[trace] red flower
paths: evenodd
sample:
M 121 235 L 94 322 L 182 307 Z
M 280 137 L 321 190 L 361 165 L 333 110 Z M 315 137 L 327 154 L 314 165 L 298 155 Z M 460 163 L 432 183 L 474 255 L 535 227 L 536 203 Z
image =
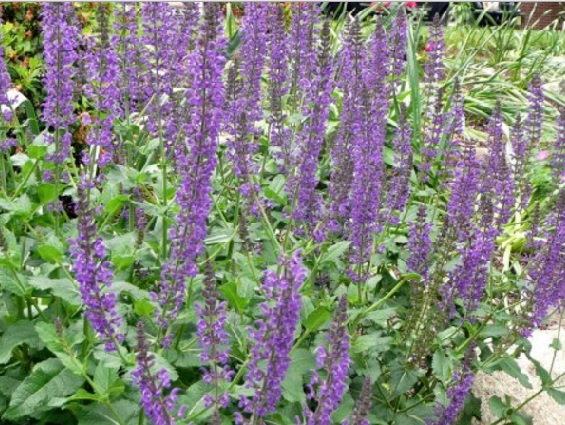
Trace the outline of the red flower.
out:
M 406 5 L 405 5 L 407 9 L 413 9 L 417 7 L 417 2 L 406 2 Z

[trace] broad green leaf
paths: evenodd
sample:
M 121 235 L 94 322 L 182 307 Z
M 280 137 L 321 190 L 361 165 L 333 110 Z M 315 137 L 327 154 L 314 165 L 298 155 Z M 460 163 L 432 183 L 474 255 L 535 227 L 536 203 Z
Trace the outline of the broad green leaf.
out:
M 0 365 L 6 363 L 10 360 L 12 351 L 15 348 L 23 344 L 26 344 L 34 348 L 40 349 L 43 348 L 43 344 L 36 331 L 32 323 L 28 321 L 21 321 L 10 325 L 0 339 Z
M 13 270 L 10 270 L 2 267 L 0 270 L 0 292 L 5 291 L 21 297 L 24 297 L 29 294 L 30 288 L 25 277 L 21 274 Z
M 497 417 L 504 417 L 505 413 L 506 413 L 507 407 L 500 397 L 496 395 L 493 396 L 489 398 L 489 406 L 492 413 Z
M 327 252 L 323 256 L 320 263 L 335 263 L 341 256 L 345 252 L 346 252 L 349 247 L 350 243 L 349 241 L 342 241 L 336 243 L 329 247 Z
M 304 323 L 304 325 L 308 330 L 312 331 L 316 331 L 328 321 L 331 316 L 331 312 L 326 307 L 320 306 L 310 313 Z
M 29 376 L 22 382 L 14 392 L 11 399 L 8 410 L 4 414 L 4 418 L 10 420 L 15 420 L 26 416 L 39 417 L 42 412 L 49 410 L 47 404 L 50 399 L 57 397 L 64 397 L 72 394 L 82 386 L 83 382 L 83 378 L 75 375 L 70 370 L 66 369 L 58 359 L 51 358 L 36 365 Z
M 65 348 L 57 333 L 53 324 L 42 322 L 36 324 L 36 329 L 40 337 L 50 351 L 57 356 L 57 357 L 66 368 L 74 373 L 75 375 L 80 376 L 83 372 L 80 365 L 73 361 L 72 357 L 65 352 Z
M 54 201 L 58 198 L 57 185 L 50 183 L 42 183 L 38 185 L 37 190 L 40 201 L 43 205 Z
M 73 283 L 70 279 L 54 279 L 38 276 L 29 278 L 29 284 L 33 287 L 40 290 L 47 290 L 51 291 L 52 295 L 58 297 L 67 302 L 78 307 L 82 303 L 81 296 L 77 285 Z
M 148 300 L 135 300 L 134 303 L 134 310 L 137 315 L 145 317 L 149 317 L 153 314 L 155 310 L 155 306 Z
M 140 407 L 138 402 L 123 399 L 112 403 L 112 409 L 107 405 L 94 403 L 87 405 L 81 405 L 71 406 L 78 420 L 78 425 L 134 425 L 138 424 L 138 419 Z
M 237 285 L 233 282 L 229 282 L 219 287 L 219 291 L 232 307 L 233 306 L 239 312 L 237 313 L 242 313 L 247 305 L 248 304 L 248 300 L 240 296 L 237 291 Z
M 303 376 L 312 370 L 316 368 L 316 361 L 314 355 L 309 350 L 303 349 L 297 349 L 291 353 L 291 364 L 282 385 L 283 392 L 283 396 L 287 401 L 305 403 L 306 401 L 304 390 L 303 388 L 304 382 Z
M 440 351 L 436 351 L 433 356 L 432 363 L 432 368 L 435 376 L 445 383 L 450 379 L 451 374 L 452 364 L 451 359 Z
M 61 262 L 63 259 L 64 253 L 54 246 L 49 244 L 45 244 L 38 247 L 38 252 L 42 259 L 47 262 L 56 264 Z

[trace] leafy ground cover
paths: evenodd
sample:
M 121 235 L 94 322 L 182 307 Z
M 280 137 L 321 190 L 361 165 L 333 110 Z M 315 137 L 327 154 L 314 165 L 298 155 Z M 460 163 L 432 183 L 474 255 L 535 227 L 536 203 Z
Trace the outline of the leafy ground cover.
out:
M 81 424 L 469 424 L 480 415 L 480 406 L 470 390 L 476 372 L 502 371 L 531 387 L 514 358 L 531 350 L 527 337 L 549 317 L 561 315 L 565 293 L 565 120 L 562 94 L 543 85 L 559 79 L 551 63 L 562 54 L 562 37 L 549 32 L 514 32 L 509 26 L 487 31 L 470 28 L 454 30 L 435 24 L 425 29 L 415 14 L 408 20 L 402 7 L 385 17 L 357 15 L 326 21 L 316 3 L 248 3 L 235 15 L 230 4 L 117 3 L 94 6 L 88 20 L 80 19 L 72 3 L 48 3 L 41 8 L 43 74 L 36 102 L 13 98 L 10 65 L 0 62 L 0 141 L 0 411 L 2 423 Z M 531 419 L 508 401 L 494 396 L 489 404 L 499 423 L 531 424 Z M 544 391 L 560 403 L 565 403 L 556 375 L 536 363 Z M 535 35 L 555 42 L 536 50 Z M 484 66 L 489 53 L 501 55 Z M 481 142 L 487 151 L 476 155 Z

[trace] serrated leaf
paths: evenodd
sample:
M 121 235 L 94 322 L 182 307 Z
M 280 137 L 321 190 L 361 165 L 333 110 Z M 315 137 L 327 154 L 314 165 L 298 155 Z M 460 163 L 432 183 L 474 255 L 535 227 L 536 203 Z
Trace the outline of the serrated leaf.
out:
M 522 386 L 529 389 L 533 388 L 527 376 L 522 372 L 520 367 L 518 363 L 517 363 L 515 359 L 509 357 L 505 357 L 498 362 L 497 363 L 501 370 L 508 374 L 510 376 L 518 379 Z
M 27 344 L 31 347 L 39 349 L 43 348 L 43 343 L 39 337 L 32 323 L 27 321 L 21 321 L 14 324 L 10 325 L 0 339 L 0 365 L 6 363 L 10 360 L 12 351 L 15 348 L 23 344 Z
M 0 268 L 0 289 L 21 297 L 25 297 L 27 295 L 30 288 L 24 276 L 14 271 L 3 268 Z
M 69 355 L 65 352 L 65 348 L 61 339 L 57 332 L 54 323 L 38 322 L 35 326 L 37 333 L 45 345 L 51 352 L 57 356 L 57 357 L 66 368 L 77 375 L 81 375 L 82 371 L 79 365 L 76 364 Z
M 53 296 L 56 296 L 69 303 L 76 306 L 81 305 L 82 301 L 78 286 L 73 283 L 70 279 L 51 279 L 38 276 L 29 278 L 29 284 L 33 287 L 40 290 L 49 290 Z
M 130 400 L 120 400 L 112 404 L 113 410 L 109 406 L 95 403 L 87 405 L 79 405 L 73 408 L 78 421 L 78 425 L 103 425 L 138 424 L 137 420 L 139 415 L 139 404 Z M 120 418 L 116 418 L 114 411 L 118 414 Z
M 11 399 L 8 410 L 4 413 L 3 418 L 10 420 L 14 420 L 28 416 L 37 417 L 43 412 L 50 409 L 47 405 L 49 400 L 56 397 L 64 397 L 72 394 L 81 387 L 84 381 L 82 377 L 77 376 L 63 366 L 63 364 L 57 359 L 51 358 L 36 365 L 29 376 L 22 382 L 14 392 Z

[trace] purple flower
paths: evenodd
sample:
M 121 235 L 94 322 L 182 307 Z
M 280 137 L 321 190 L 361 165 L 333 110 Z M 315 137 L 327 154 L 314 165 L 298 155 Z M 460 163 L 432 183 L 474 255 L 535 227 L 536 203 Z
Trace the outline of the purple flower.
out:
M 421 205 L 418 210 L 417 216 L 415 221 L 409 224 L 408 249 L 410 256 L 407 261 L 408 272 L 418 273 L 425 281 L 427 277 L 432 249 L 431 234 L 433 226 L 432 223 L 428 222 L 426 217 L 427 213 L 425 205 Z
M 406 13 L 404 7 L 400 7 L 394 21 L 393 25 L 389 34 L 389 39 L 388 44 L 391 51 L 390 57 L 391 59 L 391 73 L 393 78 L 391 83 L 394 87 L 400 80 L 400 76 L 403 74 L 406 61 L 406 48 L 407 30 Z
M 101 238 L 97 238 L 97 231 L 93 210 L 89 204 L 89 191 L 94 187 L 93 183 L 84 178 L 78 187 L 78 238 L 69 240 L 71 244 L 70 252 L 73 259 L 73 264 L 72 268 L 76 279 L 79 284 L 82 299 L 85 306 L 85 315 L 93 328 L 105 343 L 107 351 L 117 350 L 115 343 L 123 340 L 124 336 L 120 332 L 121 319 L 116 309 L 117 301 L 115 293 L 105 291 L 106 288 L 110 287 L 113 276 L 109 261 L 105 260 L 106 256 L 105 247 Z
M 366 377 L 363 384 L 359 397 L 351 414 L 350 418 L 342 422 L 342 425 L 369 425 L 369 421 L 367 418 L 368 415 L 372 406 L 372 383 L 370 377 Z
M 225 301 L 218 302 L 219 295 L 216 288 L 216 284 L 212 262 L 209 259 L 206 263 L 206 269 L 203 292 L 204 304 L 196 304 L 195 307 L 198 319 L 197 326 L 197 332 L 199 343 L 202 348 L 200 356 L 202 363 L 209 367 L 204 370 L 204 382 L 216 386 L 214 399 L 211 395 L 210 405 L 214 404 L 217 406 L 227 407 L 229 397 L 227 393 L 222 395 L 218 394 L 218 385 L 221 380 L 230 381 L 233 373 L 227 366 L 229 358 L 229 336 L 226 331 L 227 311 L 227 305 Z
M 362 74 L 363 66 L 367 53 L 363 43 L 360 25 L 357 19 L 353 19 L 348 28 L 338 60 L 338 68 L 340 72 L 336 75 L 338 87 L 343 91 L 343 99 L 340 126 L 331 149 L 332 168 L 330 179 L 329 191 L 330 197 L 328 231 L 333 232 L 345 231 L 345 225 L 350 217 L 350 192 L 353 180 L 354 168 L 354 163 L 351 153 L 354 140 L 360 130 L 361 122 L 364 118 L 360 112 L 361 96 L 364 90 Z
M 325 376 L 321 376 L 317 371 L 313 371 L 313 376 L 310 383 L 311 393 L 308 397 L 316 399 L 317 404 L 315 412 L 305 408 L 304 414 L 308 425 L 326 425 L 331 424 L 331 415 L 339 405 L 347 387 L 348 370 L 350 361 L 349 350 L 349 335 L 347 327 L 347 308 L 348 304 L 347 295 L 344 294 L 340 299 L 328 335 L 328 348 L 323 346 L 318 347 L 317 362 L 318 369 L 325 370 Z
M 174 388 L 167 396 L 165 393 L 172 385 L 170 375 L 166 369 L 161 369 L 155 373 L 155 356 L 149 352 L 151 347 L 144 330 L 143 322 L 139 321 L 137 327 L 137 336 L 138 344 L 136 348 L 137 353 L 136 357 L 137 363 L 137 367 L 132 373 L 134 379 L 134 383 L 140 388 L 140 402 L 146 416 L 156 425 L 175 425 L 176 421 L 184 416 L 184 408 L 180 408 L 176 414 L 175 411 L 178 400 L 178 388 Z
M 87 137 L 87 145 L 92 146 L 98 146 L 100 150 L 98 163 L 102 168 L 111 161 L 117 142 L 114 138 L 113 131 L 113 123 L 116 118 L 120 117 L 122 113 L 120 105 L 120 72 L 116 47 L 116 39 L 110 37 L 108 25 L 108 11 L 106 5 L 98 5 L 97 15 L 99 35 L 98 41 L 91 39 L 87 44 L 87 52 L 85 57 L 87 72 L 87 83 L 85 87 L 85 93 L 93 103 L 95 111 L 92 126 Z
M 542 89 L 542 81 L 538 73 L 532 79 L 528 86 L 529 112 L 525 123 L 527 144 L 536 146 L 541 140 L 542 125 L 543 111 L 544 97 Z
M 285 20 L 282 7 L 276 3 L 269 3 L 268 8 L 268 13 L 270 25 L 270 30 L 267 37 L 268 49 L 268 75 L 270 83 L 268 96 L 270 109 L 270 114 L 268 121 L 271 127 L 269 135 L 271 147 L 275 150 L 275 157 L 282 158 L 288 167 L 290 146 L 289 145 L 290 135 L 290 131 L 285 125 L 286 114 L 284 114 L 282 105 L 283 97 L 289 92 L 289 85 L 288 81 L 289 75 L 288 66 L 289 54 L 287 43 L 280 40 L 286 40 L 285 25 Z
M 1 111 L 3 116 L 6 121 L 11 121 L 12 117 L 11 103 L 8 98 L 7 93 L 12 84 L 7 68 L 4 56 L 5 52 L 2 43 L 2 37 L 0 33 L 0 105 Z M 0 26 L 4 23 L 0 18 Z M 0 148 L 4 151 L 5 147 Z
M 160 285 L 158 293 L 153 295 L 160 305 L 156 312 L 158 325 L 163 329 L 167 329 L 171 321 L 176 318 L 183 304 L 185 287 L 185 279 L 193 277 L 197 274 L 196 260 L 203 248 L 203 241 L 206 235 L 206 222 L 210 206 L 211 178 L 216 165 L 216 152 L 224 98 L 224 91 L 222 77 L 225 60 L 224 52 L 225 42 L 219 20 L 219 4 L 207 3 L 204 7 L 204 16 L 194 50 L 188 57 L 192 78 L 192 87 L 186 91 L 187 107 L 190 111 L 190 117 L 182 127 L 187 139 L 184 146 L 180 147 L 176 155 L 177 169 L 180 175 L 180 182 L 177 192 L 176 202 L 179 207 L 179 212 L 169 233 L 170 247 L 169 258 L 162 268 Z M 163 341 L 166 347 L 171 339 Z
M 142 98 L 142 76 L 143 72 L 142 67 L 142 46 L 140 38 L 138 34 L 138 7 L 132 5 L 128 3 L 122 3 L 116 8 L 114 28 L 116 33 L 113 42 L 117 44 L 118 61 L 120 72 L 120 88 L 121 104 L 127 117 L 133 112 L 137 112 Z
M 306 92 L 305 106 L 302 114 L 309 117 L 297 135 L 298 153 L 294 161 L 296 165 L 296 174 L 288 180 L 287 191 L 293 194 L 293 217 L 300 222 L 304 223 L 311 232 L 316 223 L 321 202 L 315 191 L 317 183 L 316 174 L 319 157 L 323 145 L 330 104 L 333 78 L 333 65 L 331 56 L 330 33 L 329 21 L 325 21 L 321 36 L 321 41 L 310 87 Z
M 290 81 L 290 104 L 294 111 L 297 111 L 305 93 L 309 88 L 311 84 L 311 75 L 315 66 L 316 56 L 315 41 L 318 37 L 318 24 L 320 13 L 320 8 L 317 2 L 306 2 L 302 3 L 292 3 L 292 16 L 290 32 L 287 39 L 290 49 L 288 58 L 291 70 Z M 287 154 L 292 155 L 292 146 L 287 146 L 288 150 Z M 287 160 L 291 160 L 290 156 Z
M 266 54 L 267 20 L 270 5 L 263 3 L 250 3 L 246 8 L 246 12 L 242 20 L 241 29 L 243 35 L 238 57 L 228 74 L 228 89 L 225 115 L 226 121 L 226 130 L 231 137 L 228 140 L 229 151 L 228 155 L 234 165 L 235 176 L 240 180 L 240 190 L 245 200 L 250 197 L 251 190 L 255 190 L 251 182 L 251 177 L 255 172 L 253 161 L 253 155 L 257 152 L 258 144 L 256 140 L 261 136 L 261 130 L 256 126 L 256 122 L 262 119 L 263 112 L 261 102 L 261 82 Z
M 246 380 L 246 388 L 253 388 L 255 391 L 252 400 L 242 397 L 239 405 L 246 412 L 256 418 L 265 416 L 270 413 L 274 412 L 282 394 L 281 386 L 291 362 L 290 355 L 293 344 L 295 330 L 299 320 L 299 314 L 301 306 L 301 298 L 298 292 L 305 278 L 305 270 L 302 265 L 298 250 L 289 260 L 282 258 L 281 263 L 281 273 L 277 275 L 273 270 L 266 271 L 263 287 L 267 301 L 262 304 L 263 319 L 258 320 L 255 327 L 249 330 L 250 338 L 254 343 L 251 353 L 251 360 Z M 264 367 L 259 364 L 264 361 L 266 363 Z
M 388 172 L 383 192 L 381 198 L 382 207 L 380 211 L 378 221 L 382 222 L 381 226 L 388 224 L 396 225 L 399 224 L 399 219 L 395 214 L 399 214 L 404 211 L 410 192 L 410 178 L 412 170 L 413 160 L 411 141 L 411 129 L 410 125 L 406 119 L 406 112 L 404 107 L 402 107 L 398 122 L 398 129 L 393 141 L 394 161 L 394 165 Z
M 45 73 L 44 84 L 47 94 L 44 105 L 43 118 L 46 124 L 54 133 L 45 136 L 48 142 L 56 144 L 56 152 L 51 159 L 55 162 L 62 163 L 69 157 L 72 138 L 68 128 L 77 120 L 73 109 L 74 79 L 76 72 L 76 64 L 79 57 L 77 51 L 79 45 L 80 29 L 75 25 L 76 17 L 72 4 L 67 2 L 59 3 L 45 3 L 43 8 L 42 23 L 44 38 Z
M 460 371 L 456 370 L 454 373 L 451 384 L 447 391 L 447 397 L 448 401 L 446 405 L 438 404 L 435 409 L 435 418 L 426 420 L 426 425 L 452 425 L 456 423 L 459 415 L 462 410 L 466 398 L 473 384 L 475 376 L 471 369 L 471 356 L 474 352 L 474 346 L 472 345 L 467 352 Z
M 349 238 L 351 242 L 351 259 L 353 264 L 358 267 L 354 279 L 362 282 L 366 276 L 361 270 L 363 264 L 367 263 L 372 253 L 373 237 L 376 231 L 382 230 L 377 220 L 384 177 L 384 170 L 383 151 L 386 139 L 387 114 L 388 110 L 388 86 L 386 82 L 387 72 L 387 50 L 386 39 L 382 25 L 378 24 L 376 32 L 370 40 L 370 49 L 362 65 L 362 83 L 356 107 L 357 116 L 354 121 L 351 142 L 351 154 L 353 161 L 353 172 L 350 199 L 351 212 Z
M 557 136 L 554 144 L 552 165 L 553 171 L 553 179 L 555 184 L 565 183 L 565 108 L 560 109 L 560 113 L 557 124 Z

